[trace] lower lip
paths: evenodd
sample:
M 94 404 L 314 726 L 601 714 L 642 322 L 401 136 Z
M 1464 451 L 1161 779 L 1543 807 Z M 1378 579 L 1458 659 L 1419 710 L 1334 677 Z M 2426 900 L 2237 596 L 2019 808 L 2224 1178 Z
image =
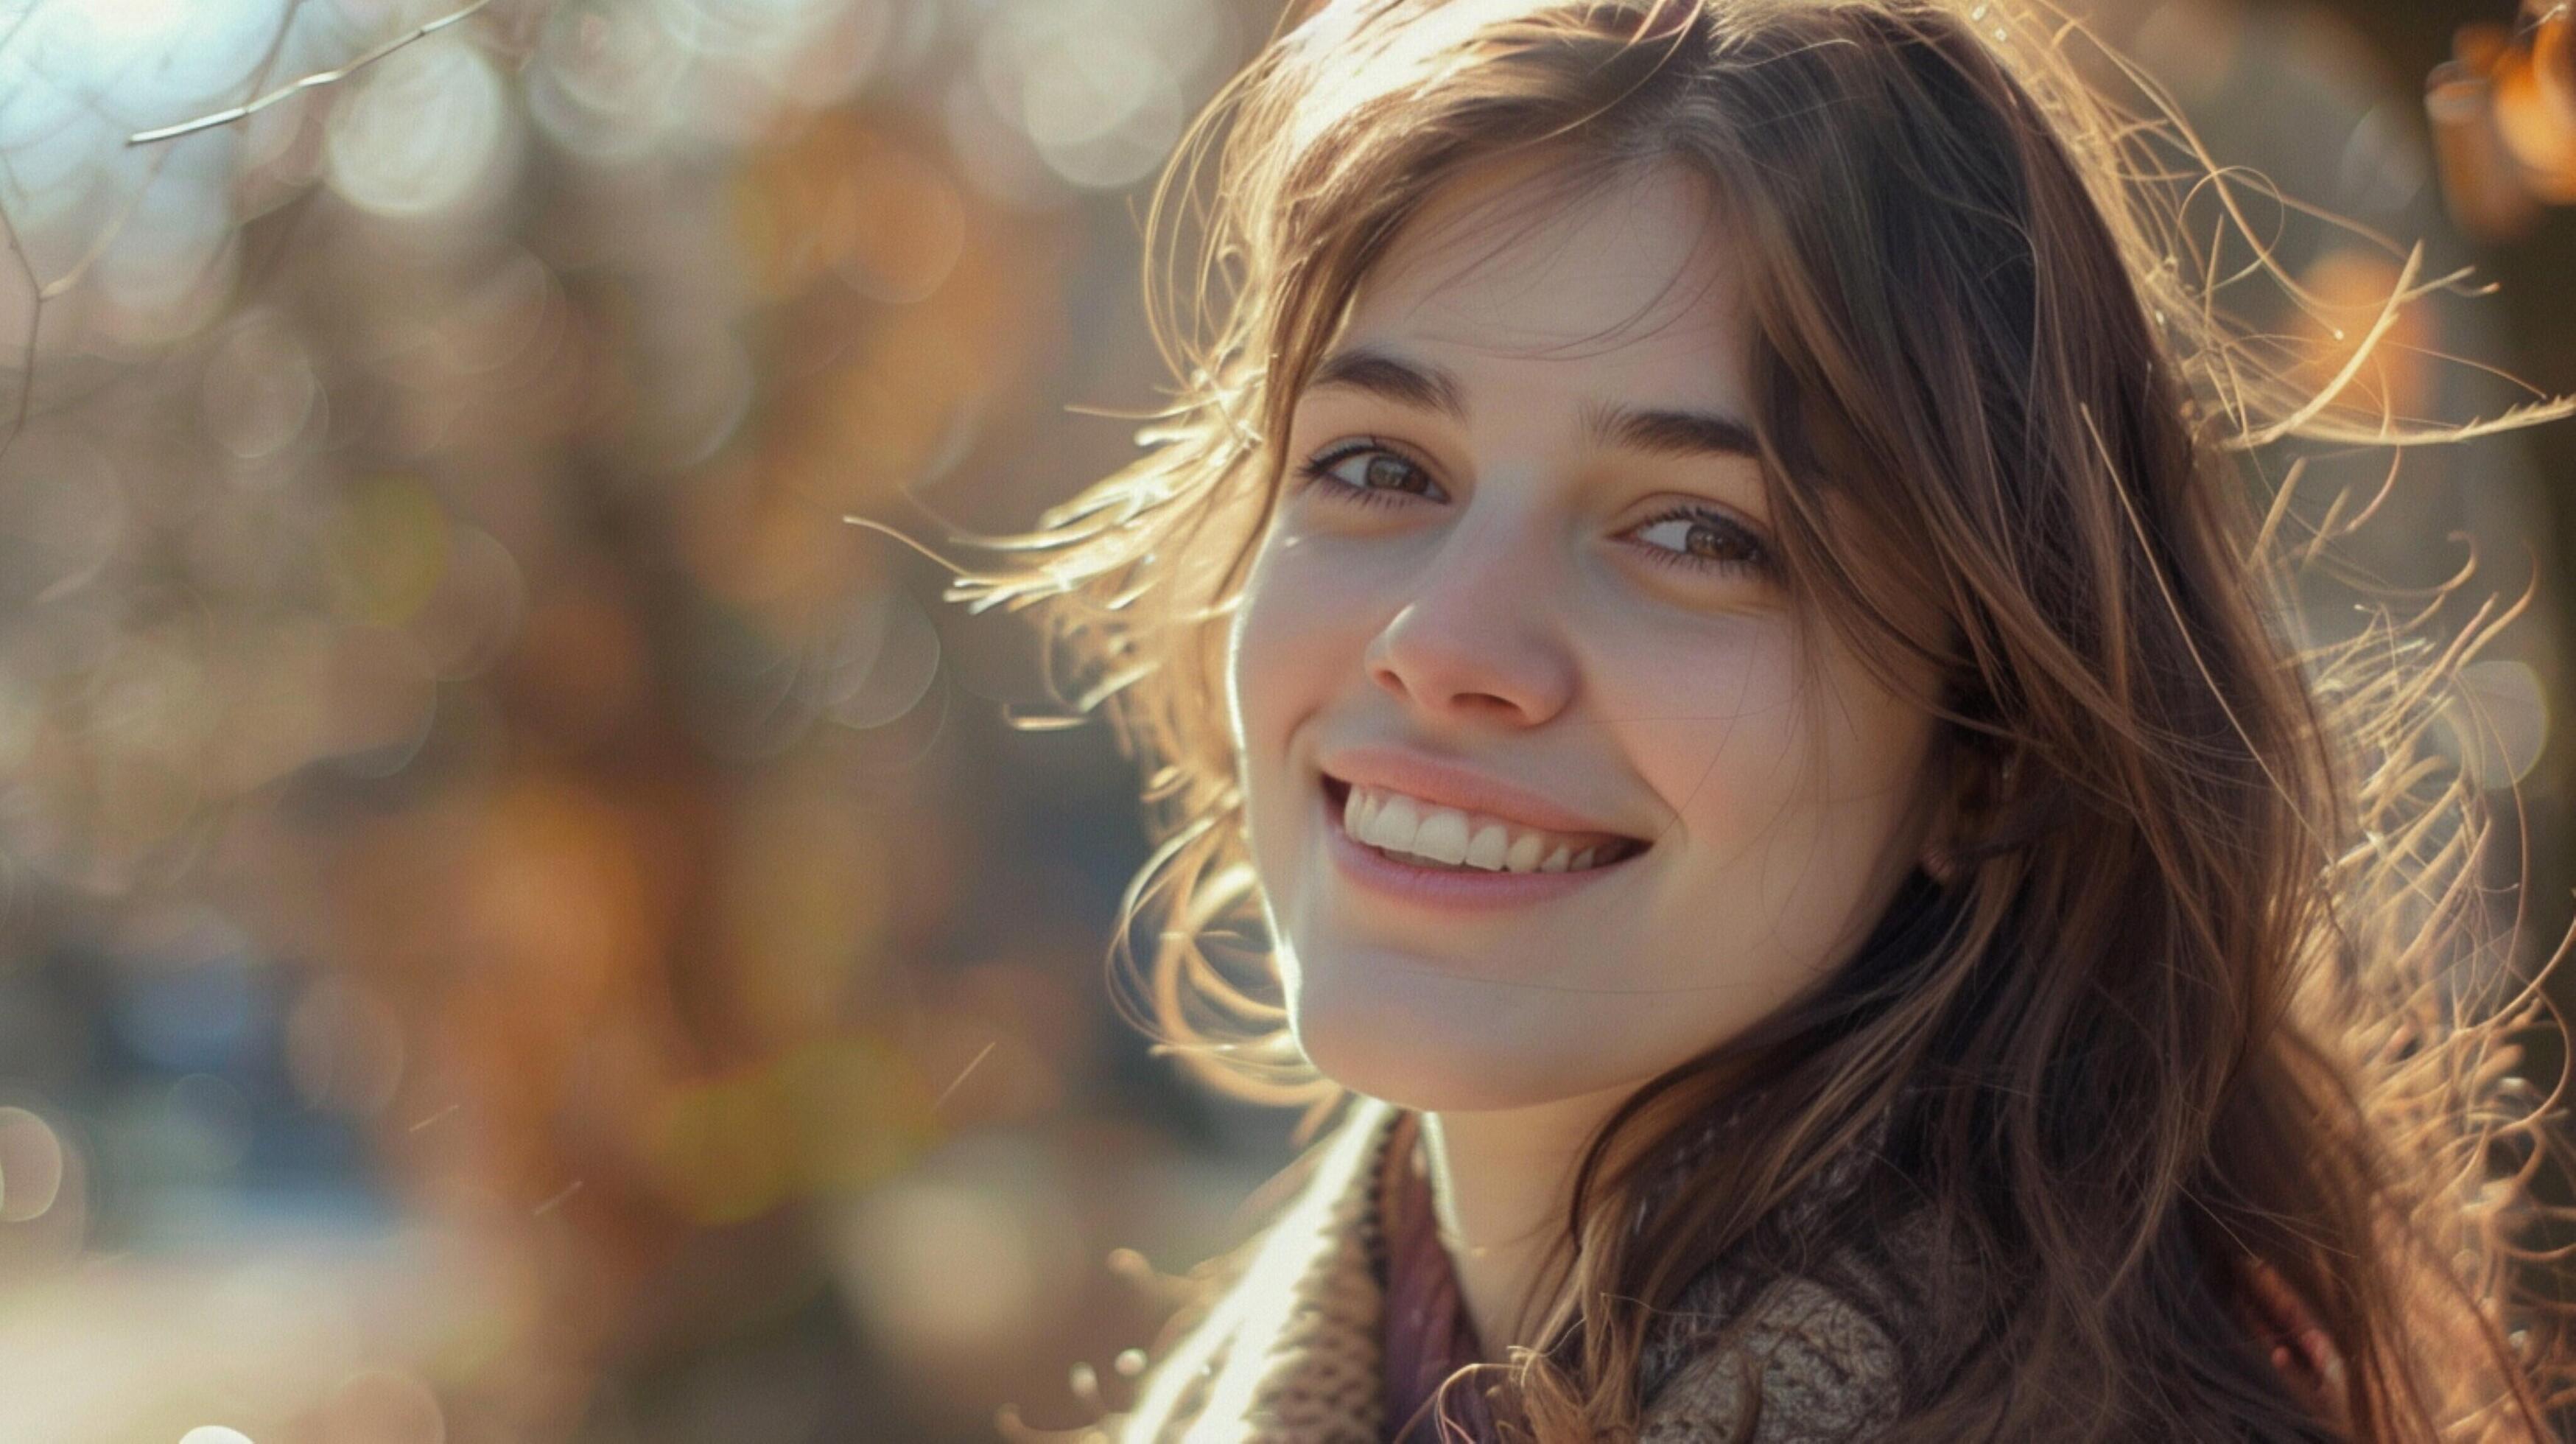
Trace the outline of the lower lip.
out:
M 1468 912 L 1526 906 L 1568 896 L 1630 866 L 1642 853 L 1581 871 L 1524 873 L 1424 867 L 1399 861 L 1351 837 L 1342 826 L 1340 809 L 1320 786 L 1317 790 L 1317 813 L 1328 848 L 1343 875 L 1365 889 L 1431 908 Z

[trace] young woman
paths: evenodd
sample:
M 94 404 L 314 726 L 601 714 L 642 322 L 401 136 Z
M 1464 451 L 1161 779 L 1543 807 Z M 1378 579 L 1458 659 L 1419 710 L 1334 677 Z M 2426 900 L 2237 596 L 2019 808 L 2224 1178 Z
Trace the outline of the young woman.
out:
M 2557 1334 L 2512 1288 L 2515 1236 L 2540 1210 L 2501 1168 L 2548 1143 L 2504 1041 L 2545 1012 L 2478 981 L 2475 799 L 2422 740 L 2436 685 L 2485 632 L 2427 662 L 2389 640 L 2302 655 L 2281 612 L 2282 514 L 2257 518 L 2230 450 L 2282 436 L 2435 440 L 2261 378 L 2186 284 L 2197 263 L 2146 204 L 2141 127 L 2112 125 L 2068 77 L 2056 18 L 1931 0 L 1355 0 L 1296 15 L 1202 121 L 1157 197 L 1156 255 L 1209 323 L 1187 336 L 1156 306 L 1185 387 L 1139 461 L 1011 543 L 1039 560 L 953 589 L 980 606 L 1045 603 L 1139 757 L 1165 839 L 1128 903 L 1162 910 L 1141 1013 L 1170 1045 L 1237 1090 L 1344 1109 L 1261 1234 L 1209 1269 L 1112 1430 L 1130 1439 L 2144 1440 L 2546 1438 Z M 1271 944 L 1250 971 L 1208 940 L 1257 919 Z M 1195 267 L 1166 245 L 1175 219 L 1199 227 Z

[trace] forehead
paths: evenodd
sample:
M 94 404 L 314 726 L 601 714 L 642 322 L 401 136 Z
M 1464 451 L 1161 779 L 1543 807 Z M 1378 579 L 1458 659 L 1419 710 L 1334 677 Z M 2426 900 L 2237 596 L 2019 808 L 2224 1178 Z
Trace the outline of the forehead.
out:
M 1630 169 L 1605 179 L 1585 176 L 1564 156 L 1532 156 L 1485 162 L 1445 184 L 1406 225 L 1354 292 L 1340 335 L 1346 343 L 1390 343 L 1493 376 L 1523 373 L 1564 385 L 1570 366 L 1631 405 L 1726 406 L 1740 401 L 1750 350 L 1735 251 L 1707 183 L 1675 162 Z

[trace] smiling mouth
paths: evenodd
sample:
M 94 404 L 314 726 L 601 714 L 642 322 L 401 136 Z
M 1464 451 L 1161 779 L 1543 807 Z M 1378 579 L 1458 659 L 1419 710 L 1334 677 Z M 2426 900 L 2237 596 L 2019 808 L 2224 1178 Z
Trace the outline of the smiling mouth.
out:
M 1498 866 L 1483 866 L 1473 862 L 1453 861 L 1383 846 L 1351 833 L 1344 823 L 1352 784 L 1329 774 L 1319 775 L 1332 826 L 1381 857 L 1403 866 L 1464 875 L 1522 876 L 1535 872 L 1548 873 L 1597 871 L 1623 863 L 1646 851 L 1651 844 L 1643 839 L 1614 837 L 1576 849 L 1562 845 L 1549 849 L 1531 849 L 1542 853 L 1542 859 L 1531 865 L 1519 865 L 1527 860 L 1525 853 Z M 1534 830 L 1511 827 L 1510 836 L 1515 839 Z

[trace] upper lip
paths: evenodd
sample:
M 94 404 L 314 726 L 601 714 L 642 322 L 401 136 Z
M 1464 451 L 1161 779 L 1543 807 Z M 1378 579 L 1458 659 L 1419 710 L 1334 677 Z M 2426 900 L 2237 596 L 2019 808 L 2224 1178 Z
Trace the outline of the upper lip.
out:
M 1344 782 L 1389 789 L 1424 801 L 1554 833 L 1634 839 L 1521 786 L 1431 756 L 1390 747 L 1354 747 L 1323 758 L 1319 768 L 1327 776 Z

